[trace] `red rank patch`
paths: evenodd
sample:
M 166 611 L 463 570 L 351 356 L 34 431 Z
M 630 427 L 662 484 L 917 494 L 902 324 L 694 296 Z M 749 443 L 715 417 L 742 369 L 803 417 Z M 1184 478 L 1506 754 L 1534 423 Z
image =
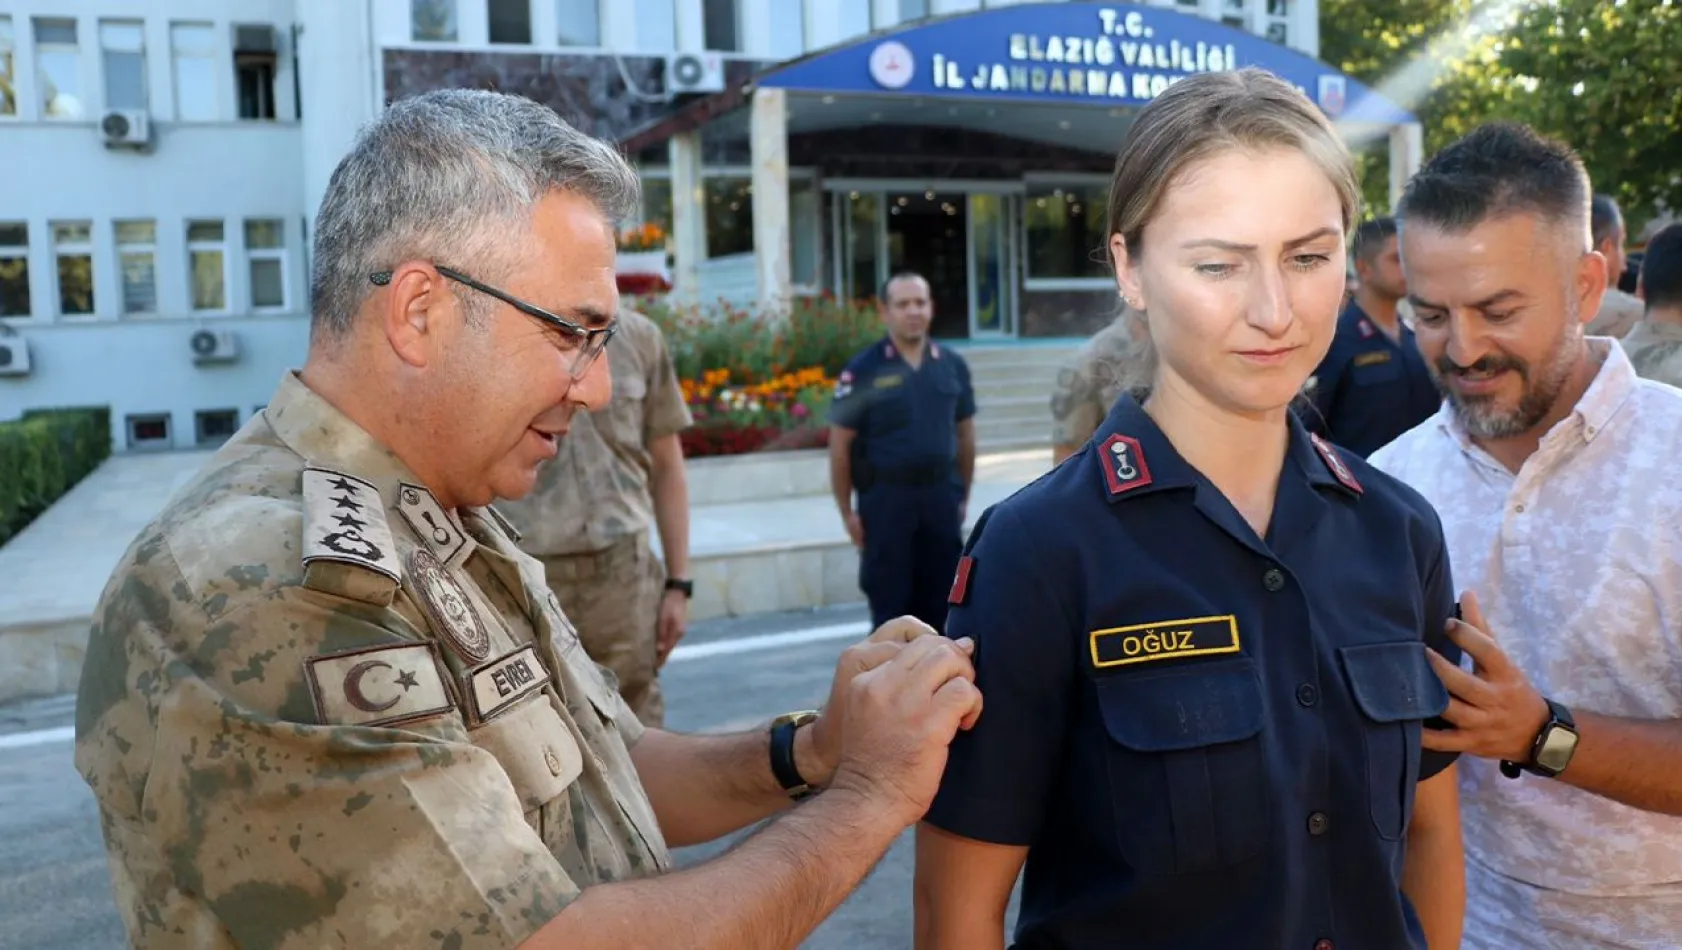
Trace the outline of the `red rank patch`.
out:
M 962 605 L 967 599 L 969 582 L 974 565 L 974 558 L 965 554 L 958 562 L 954 581 L 949 594 L 948 603 L 952 605 Z
M 1152 479 L 1138 441 L 1128 436 L 1117 434 L 1108 438 L 1101 447 L 1100 458 L 1109 493 L 1113 497 L 1150 484 Z
M 1345 487 L 1358 494 L 1363 494 L 1364 490 L 1343 459 L 1332 446 L 1316 434 L 1309 434 L 1312 443 L 1336 479 Z
M 1370 338 L 1374 336 L 1376 331 L 1368 319 L 1362 319 L 1359 323 L 1359 330 L 1363 338 Z

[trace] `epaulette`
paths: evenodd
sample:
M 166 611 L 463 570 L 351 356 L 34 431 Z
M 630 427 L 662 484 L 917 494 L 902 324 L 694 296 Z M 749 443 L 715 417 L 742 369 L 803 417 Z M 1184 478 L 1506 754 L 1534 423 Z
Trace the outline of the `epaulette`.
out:
M 302 556 L 304 567 L 304 587 L 381 606 L 390 606 L 401 581 L 401 570 L 383 500 L 374 485 L 355 476 L 312 466 L 304 469 L 302 485 L 304 521 Z

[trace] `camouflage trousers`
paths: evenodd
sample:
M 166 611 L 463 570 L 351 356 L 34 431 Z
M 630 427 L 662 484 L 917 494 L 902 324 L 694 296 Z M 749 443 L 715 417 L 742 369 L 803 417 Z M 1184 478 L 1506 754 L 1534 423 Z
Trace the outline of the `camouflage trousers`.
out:
M 1652 895 L 1632 896 L 1581 895 L 1544 889 L 1497 873 L 1468 854 L 1466 862 L 1467 902 L 1463 944 L 1465 950 L 1674 950 L 1682 940 L 1682 887 L 1672 884 L 1654 886 Z
M 658 614 L 665 577 L 664 568 L 651 549 L 648 532 L 640 532 L 598 552 L 542 557 L 548 584 L 579 633 L 579 638 L 589 657 L 616 674 L 621 695 L 645 726 L 663 726 L 664 702 L 657 678 L 656 658 Z

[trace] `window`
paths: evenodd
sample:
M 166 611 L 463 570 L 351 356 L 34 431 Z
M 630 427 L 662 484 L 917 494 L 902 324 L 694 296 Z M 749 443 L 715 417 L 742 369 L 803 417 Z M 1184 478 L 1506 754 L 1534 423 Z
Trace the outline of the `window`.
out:
M 170 417 L 166 412 L 153 414 L 133 414 L 125 417 L 125 426 L 127 431 L 128 447 L 132 449 L 146 449 L 167 448 L 171 447 Z
M 1245 0 L 1222 0 L 1220 21 L 1225 25 L 1240 29 L 1246 29 Z
M 819 268 L 820 220 L 821 195 L 815 178 L 806 177 L 790 180 L 789 207 L 791 255 L 791 283 L 797 286 L 816 286 L 820 280 Z
M 753 252 L 753 209 L 750 177 L 711 177 L 704 179 L 703 190 L 705 205 L 708 258 Z
M 94 300 L 91 222 L 53 222 L 51 226 L 58 282 L 58 296 L 59 312 L 64 315 L 90 315 L 94 313 Z
M 155 221 L 118 221 L 114 223 L 119 267 L 122 281 L 122 313 L 127 315 L 156 313 L 155 246 L 156 228 Z
M 785 2 L 773 3 L 769 9 L 770 55 L 779 59 L 791 59 L 800 56 L 805 50 L 805 23 L 804 4 L 798 0 L 785 0 Z
M 275 28 L 271 25 L 241 25 L 234 28 L 234 66 L 240 118 L 250 120 L 274 120 L 277 116 L 275 102 L 275 80 L 277 68 L 277 40 Z
M 244 225 L 249 274 L 251 305 L 253 309 L 262 310 L 284 309 L 286 305 L 286 281 L 284 223 L 282 219 L 247 219 Z
M 929 0 L 899 0 L 899 16 L 902 23 L 924 18 L 929 15 Z
M 865 35 L 871 31 L 871 3 L 840 3 L 838 14 L 839 39 L 843 41 Z
M 109 109 L 147 109 L 147 90 L 143 27 L 139 21 L 100 21 L 100 31 L 105 89 L 105 106 Z
M 36 18 L 34 24 L 39 89 L 43 117 L 63 119 L 78 119 L 84 117 L 86 112 L 80 91 L 80 56 L 77 34 L 77 24 L 74 19 Z
M 31 312 L 28 253 L 29 249 L 28 227 L 25 222 L 0 222 L 0 317 L 29 316 Z
M 212 447 L 219 446 L 236 433 L 239 426 L 237 409 L 222 409 L 220 410 L 199 410 L 195 412 L 195 424 L 196 444 L 200 447 Z
M 456 0 L 411 0 L 411 36 L 414 41 L 453 42 L 457 41 Z
M 672 233 L 672 191 L 670 178 L 645 175 L 642 178 L 642 207 L 640 218 L 641 223 L 652 223 L 657 225 L 668 235 Z
M 0 15 L 0 116 L 14 116 L 18 113 L 15 92 L 14 53 L 14 41 L 11 17 Z
M 676 49 L 676 17 L 674 0 L 634 0 L 636 13 L 636 43 L 638 51 L 648 53 L 667 53 Z
M 216 82 L 214 29 L 211 24 L 191 23 L 171 24 L 171 37 L 177 121 L 214 121 L 218 116 L 218 98 Z
M 558 43 L 563 46 L 601 46 L 600 12 L 602 0 L 555 0 L 557 7 Z
M 1105 229 L 1107 186 L 1096 184 L 1030 184 L 1024 203 L 1024 230 L 1029 278 L 1056 279 L 1106 278 L 1107 270 L 1101 250 L 1108 244 Z
M 196 311 L 218 311 L 227 309 L 226 290 L 226 259 L 223 221 L 188 221 L 187 228 L 191 308 Z
M 727 52 L 739 52 L 738 0 L 703 0 L 703 21 L 705 50 Z
M 488 0 L 488 38 L 491 43 L 529 45 L 532 40 L 531 15 L 531 0 Z

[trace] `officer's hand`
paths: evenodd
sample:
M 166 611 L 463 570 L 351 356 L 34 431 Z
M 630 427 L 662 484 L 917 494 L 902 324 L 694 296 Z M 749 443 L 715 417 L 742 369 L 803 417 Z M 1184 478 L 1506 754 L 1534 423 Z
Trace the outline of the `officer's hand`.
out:
M 1473 670 L 1469 673 L 1429 648 L 1428 659 L 1452 697 L 1442 717 L 1455 728 L 1445 730 L 1425 729 L 1421 745 L 1428 750 L 1469 754 L 1485 758 L 1527 762 L 1533 744 L 1549 716 L 1546 701 L 1490 635 L 1475 594 L 1467 591 L 1461 599 L 1463 620 L 1448 620 L 1448 636 L 1473 660 Z
M 846 516 L 845 522 L 848 535 L 855 547 L 862 549 L 864 542 L 864 530 L 861 518 L 856 511 L 850 511 Z
M 932 802 L 946 764 L 949 744 L 959 729 L 971 727 L 982 711 L 982 697 L 973 682 L 974 670 L 969 658 L 974 644 L 968 639 L 954 641 L 935 635 L 923 635 L 900 647 L 889 660 L 852 676 L 844 697 L 841 759 L 830 787 L 860 793 L 908 827 L 923 816 Z M 863 646 L 884 652 L 895 644 L 878 641 Z
M 796 766 L 809 784 L 826 785 L 839 762 L 842 748 L 843 714 L 850 684 L 858 674 L 877 667 L 893 658 L 905 644 L 924 636 L 939 636 L 931 627 L 914 617 L 905 616 L 885 622 L 865 640 L 845 650 L 838 661 L 825 709 L 810 727 L 811 743 L 804 747 L 796 740 Z
M 670 589 L 664 593 L 659 607 L 656 646 L 656 669 L 662 668 L 672 652 L 686 632 L 689 606 L 688 598 L 680 591 Z

